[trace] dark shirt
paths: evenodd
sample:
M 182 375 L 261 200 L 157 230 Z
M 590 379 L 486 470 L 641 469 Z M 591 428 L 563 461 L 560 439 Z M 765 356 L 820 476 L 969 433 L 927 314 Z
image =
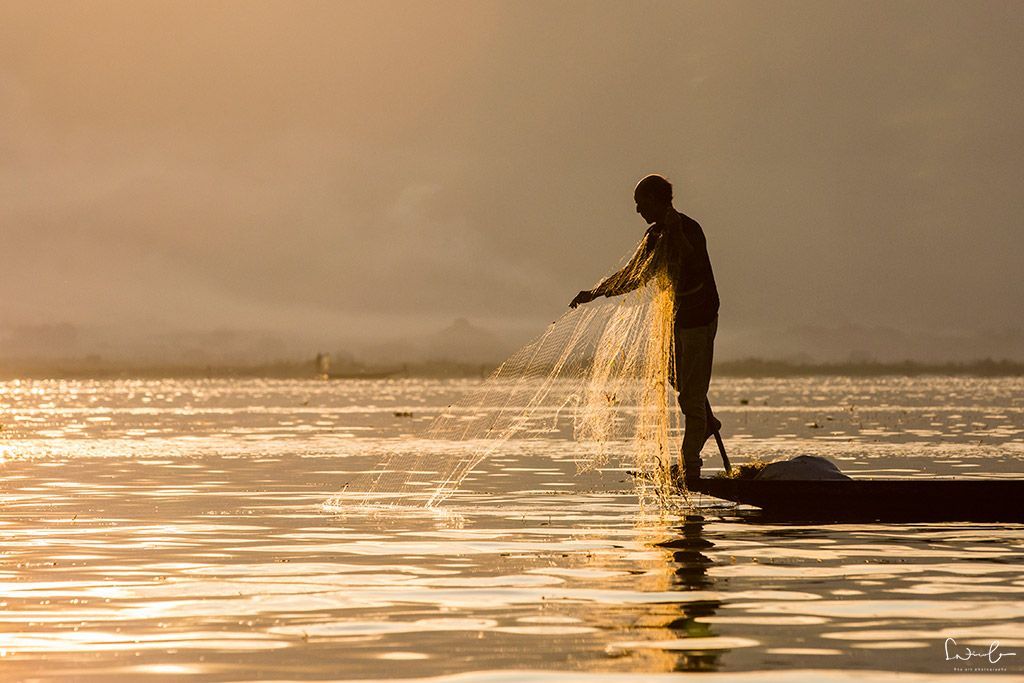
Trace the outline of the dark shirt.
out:
M 677 212 L 681 221 L 676 224 L 656 223 L 648 229 L 648 234 L 655 239 L 648 241 L 656 251 L 656 260 L 663 259 L 675 293 L 675 323 L 677 327 L 688 328 L 709 325 L 719 312 L 720 301 L 708 252 L 706 238 L 699 223 L 683 213 Z
M 675 326 L 682 328 L 700 327 L 709 324 L 717 317 L 720 301 L 707 249 L 706 239 L 700 224 L 684 214 L 676 212 L 680 220 L 676 222 L 657 222 L 648 229 L 640 247 L 628 264 L 604 281 L 593 292 L 599 296 L 617 296 L 634 290 L 646 284 L 661 267 L 666 269 L 675 296 Z

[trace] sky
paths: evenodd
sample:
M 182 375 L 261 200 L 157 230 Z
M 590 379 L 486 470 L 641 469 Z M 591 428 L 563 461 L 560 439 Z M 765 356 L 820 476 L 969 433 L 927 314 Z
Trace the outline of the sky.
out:
M 919 339 L 1003 337 L 1007 354 L 1023 358 L 1024 130 L 1024 13 L 1019 2 L 354 2 L 147 2 L 3 3 L 0 17 L 0 355 L 34 349 L 130 351 L 155 339 L 245 337 L 276 353 L 427 335 L 458 318 L 511 337 L 540 333 L 580 289 L 589 288 L 627 256 L 646 226 L 634 211 L 632 187 L 647 172 L 662 172 L 675 183 L 677 207 L 703 224 L 723 303 L 718 334 L 735 355 L 762 356 L 784 334 L 816 343 L 798 330 L 896 334 Z

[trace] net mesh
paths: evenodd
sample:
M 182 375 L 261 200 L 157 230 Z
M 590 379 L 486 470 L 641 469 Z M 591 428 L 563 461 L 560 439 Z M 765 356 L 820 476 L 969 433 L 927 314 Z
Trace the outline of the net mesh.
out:
M 538 438 L 569 431 L 577 443 L 576 467 L 581 473 L 610 463 L 631 467 L 642 501 L 668 501 L 676 491 L 668 470 L 679 454 L 679 418 L 672 386 L 674 297 L 666 266 L 645 235 L 632 256 L 612 275 L 602 281 L 594 291 L 617 295 L 569 310 L 534 340 L 516 351 L 477 387 L 437 417 L 417 439 L 390 447 L 373 470 L 358 474 L 327 505 L 407 505 L 435 507 L 457 491 L 468 475 L 490 456 L 500 452 L 510 439 Z

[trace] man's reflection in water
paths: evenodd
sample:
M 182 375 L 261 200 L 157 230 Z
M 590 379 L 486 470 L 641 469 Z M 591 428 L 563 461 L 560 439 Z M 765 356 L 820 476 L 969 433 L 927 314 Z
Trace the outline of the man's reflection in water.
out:
M 713 543 L 705 538 L 703 534 L 705 521 L 702 515 L 686 515 L 681 527 L 675 528 L 683 534 L 679 538 L 656 544 L 662 548 L 671 551 L 676 579 L 673 584 L 681 591 L 697 591 L 710 590 L 715 582 L 708 574 L 708 567 L 714 563 L 704 552 L 714 547 Z M 678 607 L 680 615 L 664 626 L 675 632 L 678 638 L 703 638 L 716 636 L 711 625 L 697 620 L 714 614 L 722 603 L 716 599 L 681 603 Z M 679 671 L 713 671 L 718 669 L 722 650 L 679 652 L 674 670 Z

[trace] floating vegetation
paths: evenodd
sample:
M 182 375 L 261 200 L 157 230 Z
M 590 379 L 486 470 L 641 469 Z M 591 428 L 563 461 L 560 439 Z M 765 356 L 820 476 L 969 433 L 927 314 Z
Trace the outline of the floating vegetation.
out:
M 734 466 L 726 473 L 720 473 L 718 476 L 722 478 L 739 479 L 754 479 L 770 462 L 759 459 L 754 459 L 749 462 Z

